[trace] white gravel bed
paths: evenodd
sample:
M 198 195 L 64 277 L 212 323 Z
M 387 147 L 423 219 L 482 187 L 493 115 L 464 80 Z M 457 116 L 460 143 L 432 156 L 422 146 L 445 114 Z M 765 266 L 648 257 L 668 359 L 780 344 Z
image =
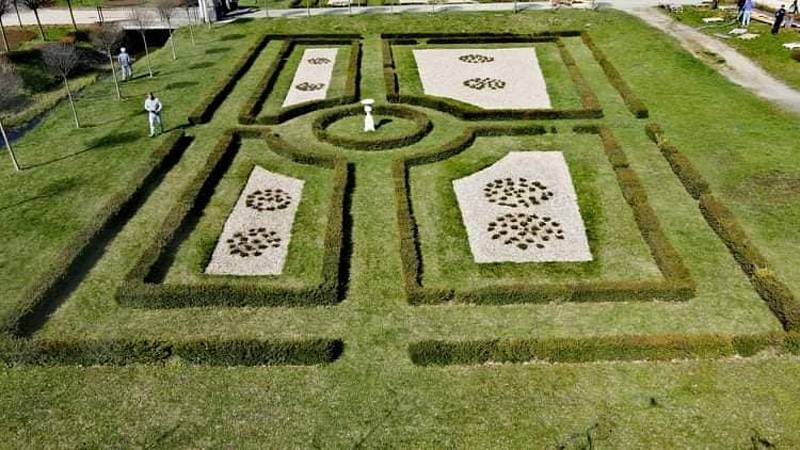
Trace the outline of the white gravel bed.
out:
M 277 275 L 282 274 L 290 243 L 293 223 L 302 194 L 304 181 L 269 171 L 259 166 L 254 166 L 246 185 L 225 224 L 222 233 L 205 272 L 214 275 L 235 275 L 250 276 Z
M 546 152 L 512 152 L 491 166 L 466 177 L 452 181 L 467 233 L 472 254 L 476 263 L 521 262 L 575 262 L 592 260 L 585 228 L 578 206 L 577 198 L 566 162 L 561 152 L 550 151 Z
M 298 66 L 290 88 L 284 100 L 283 107 L 291 106 L 307 102 L 325 99 L 331 82 L 338 49 L 334 48 L 309 48 L 304 51 L 301 61 Z
M 428 95 L 450 98 L 481 107 L 485 109 L 552 109 L 545 80 L 539 65 L 535 48 L 482 49 L 418 49 L 413 51 L 424 91 Z

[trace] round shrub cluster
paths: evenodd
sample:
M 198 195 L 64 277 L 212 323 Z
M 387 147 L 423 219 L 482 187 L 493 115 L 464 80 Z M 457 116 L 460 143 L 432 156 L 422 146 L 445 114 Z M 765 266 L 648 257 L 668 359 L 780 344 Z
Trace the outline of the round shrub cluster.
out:
M 489 63 L 494 61 L 494 57 L 478 54 L 466 54 L 459 57 L 459 60 L 462 62 L 472 64 L 480 64 Z
M 250 228 L 243 232 L 238 232 L 234 233 L 233 237 L 226 241 L 231 255 L 237 255 L 243 258 L 253 256 L 257 257 L 262 255 L 264 251 L 273 248 L 278 248 L 281 244 L 281 239 L 275 231 L 269 231 L 263 228 Z
M 325 87 L 325 83 L 315 83 L 303 82 L 295 86 L 295 88 L 301 91 L 308 92 L 313 91 L 317 91 L 322 89 Z
M 519 213 L 510 213 L 498 217 L 488 224 L 487 232 L 491 233 L 491 239 L 500 241 L 506 245 L 513 245 L 522 250 L 532 248 L 543 249 L 548 241 L 555 240 L 563 240 L 565 237 L 560 223 L 547 216 L 539 216 L 535 214 Z
M 464 86 L 477 90 L 482 90 L 487 88 L 491 90 L 503 90 L 506 86 L 506 82 L 501 79 L 488 78 L 474 78 L 463 81 Z
M 489 203 L 494 203 L 498 205 L 513 208 L 521 207 L 526 208 L 537 205 L 543 202 L 548 201 L 554 197 L 554 193 L 548 189 L 545 185 L 538 181 L 530 181 L 525 178 L 520 177 L 515 180 L 511 178 L 496 179 L 487 183 L 483 189 L 484 195 L 487 199 Z
M 285 209 L 291 205 L 292 198 L 289 193 L 279 188 L 269 188 L 262 190 L 256 190 L 246 196 L 246 206 L 259 212 L 280 210 Z

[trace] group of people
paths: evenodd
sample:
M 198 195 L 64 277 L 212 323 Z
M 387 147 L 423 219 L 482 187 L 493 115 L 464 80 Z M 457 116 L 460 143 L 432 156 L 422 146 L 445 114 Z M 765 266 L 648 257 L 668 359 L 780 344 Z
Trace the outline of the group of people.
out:
M 771 31 L 772 34 L 776 34 L 780 31 L 781 25 L 787 28 L 791 28 L 798 13 L 798 0 L 794 0 L 787 11 L 784 4 L 775 12 L 775 17 Z M 743 28 L 750 25 L 752 14 L 755 4 L 755 0 L 738 0 L 738 14 L 737 19 Z
M 147 94 L 144 104 L 144 108 L 148 115 L 148 119 L 150 131 L 150 137 L 154 137 L 158 134 L 163 132 L 163 124 L 161 118 L 163 107 L 160 99 L 151 92 Z M 120 49 L 120 53 L 117 57 L 117 61 L 121 69 L 123 81 L 131 80 L 133 75 L 132 66 L 134 60 L 124 47 Z

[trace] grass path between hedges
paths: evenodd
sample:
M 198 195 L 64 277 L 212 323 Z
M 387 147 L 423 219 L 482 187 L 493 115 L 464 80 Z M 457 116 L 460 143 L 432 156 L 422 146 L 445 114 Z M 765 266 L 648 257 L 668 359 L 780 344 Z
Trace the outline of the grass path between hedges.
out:
M 345 153 L 357 164 L 353 197 L 353 248 L 349 291 L 343 304 L 330 308 L 259 308 L 148 311 L 119 308 L 110 295 L 180 191 L 203 162 L 225 128 L 234 125 L 237 111 L 270 61 L 262 55 L 208 124 L 190 129 L 196 141 L 113 242 L 79 288 L 36 337 L 101 337 L 112 336 L 207 337 L 335 336 L 345 338 L 345 353 L 338 362 L 324 367 L 218 368 L 185 366 L 178 360 L 163 366 L 97 367 L 22 367 L 0 370 L 0 439 L 15 447 L 79 446 L 162 447 L 463 447 L 586 446 L 590 435 L 594 445 L 611 448 L 694 447 L 740 447 L 762 438 L 784 448 L 800 445 L 798 393 L 800 358 L 761 355 L 753 359 L 656 363 L 614 363 L 422 368 L 410 364 L 405 345 L 416 339 L 548 335 L 584 336 L 631 331 L 703 333 L 710 329 L 741 333 L 777 330 L 777 325 L 724 247 L 701 219 L 695 206 L 643 130 L 644 122 L 634 119 L 578 39 L 568 44 L 605 108 L 608 120 L 641 177 L 664 227 L 700 284 L 701 296 L 685 305 L 552 305 L 496 307 L 411 307 L 403 300 L 390 164 L 398 151 L 375 154 Z M 368 30 L 370 36 L 364 44 L 362 95 L 381 98 L 383 90 L 378 32 L 411 27 L 432 31 L 526 30 L 550 27 L 576 28 L 591 22 L 593 35 L 668 132 L 730 201 L 745 209 L 752 199 L 733 197 L 725 187 L 754 175 L 743 167 L 731 173 L 716 167 L 721 156 L 703 151 L 721 146 L 741 158 L 763 136 L 764 114 L 784 128 L 797 118 L 773 111 L 687 56 L 665 38 L 619 13 L 564 12 L 515 15 L 441 15 L 435 17 L 370 17 L 353 19 L 352 29 L 339 18 L 316 18 L 307 22 L 271 21 L 269 30 Z M 759 244 L 791 282 L 793 235 L 763 219 L 775 211 L 765 202 L 760 216 L 741 219 L 758 232 Z M 309 151 L 334 151 L 312 143 L 306 117 L 280 127 L 293 142 L 309 143 Z M 789 159 L 790 143 L 779 143 L 769 154 L 747 160 L 758 168 L 779 166 Z M 443 141 L 461 131 L 457 122 L 443 114 L 430 113 L 440 125 L 428 139 Z M 738 96 L 748 97 L 749 105 L 741 117 L 727 114 Z M 739 145 L 729 146 L 731 128 L 747 130 Z M 659 54 L 635 53 L 654 42 L 665 47 Z M 674 62 L 686 75 L 656 69 Z M 566 137 L 572 122 L 553 122 Z M 614 40 L 621 30 L 640 39 Z M 151 141 L 138 137 L 129 146 L 149 146 Z M 259 22 L 239 27 L 243 34 L 259 26 Z M 103 167 L 112 154 L 86 168 Z M 65 208 L 74 204 L 62 195 Z

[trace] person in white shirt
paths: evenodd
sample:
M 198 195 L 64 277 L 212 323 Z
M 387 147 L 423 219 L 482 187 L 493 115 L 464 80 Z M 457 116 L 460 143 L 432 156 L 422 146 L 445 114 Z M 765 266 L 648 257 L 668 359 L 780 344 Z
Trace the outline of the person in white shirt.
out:
M 163 133 L 163 125 L 161 119 L 161 113 L 163 109 L 163 106 L 159 99 L 151 92 L 147 96 L 144 105 L 144 109 L 148 112 L 150 131 L 150 137 L 156 136 L 156 127 L 159 128 L 160 133 Z
M 119 64 L 121 68 L 123 81 L 126 81 L 132 78 L 132 68 L 133 58 L 127 53 L 126 48 L 120 48 L 120 53 L 117 58 Z

